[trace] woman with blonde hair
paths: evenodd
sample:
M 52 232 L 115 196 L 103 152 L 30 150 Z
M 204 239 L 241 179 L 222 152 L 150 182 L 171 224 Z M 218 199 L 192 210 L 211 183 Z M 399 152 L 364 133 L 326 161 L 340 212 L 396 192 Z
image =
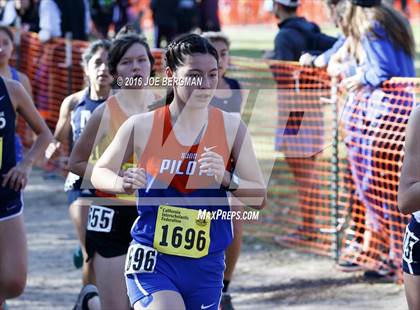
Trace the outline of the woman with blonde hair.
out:
M 402 107 L 397 110 L 396 105 L 389 102 L 386 91 L 380 88 L 384 82 L 394 77 L 415 77 L 415 72 L 413 59 L 415 48 L 413 35 L 408 23 L 397 11 L 378 0 L 351 0 L 347 5 L 344 15 L 344 20 L 348 22 L 349 41 L 344 46 L 355 67 L 351 75 L 344 78 L 340 83 L 350 92 L 345 104 L 342 119 L 345 131 L 347 151 L 350 168 L 358 197 L 365 207 L 365 231 L 363 235 L 363 253 L 377 261 L 387 261 L 379 264 L 376 271 L 369 271 L 364 274 L 369 278 L 376 278 L 384 276 L 392 276 L 395 271 L 396 259 L 400 250 L 397 246 L 399 237 L 395 230 L 395 225 L 389 225 L 391 216 L 395 217 L 396 202 L 383 188 L 387 184 L 396 184 L 395 176 L 398 170 L 398 163 L 394 156 L 388 150 L 393 147 L 384 148 L 384 141 L 388 141 L 392 145 L 393 141 L 385 136 L 385 127 L 391 123 L 394 114 L 405 112 L 404 106 L 410 105 L 410 99 L 401 103 Z M 383 161 L 385 157 L 388 161 L 387 168 L 383 168 Z M 380 245 L 374 245 L 373 240 L 381 240 Z M 398 221 L 396 217 L 391 222 Z
M 346 11 L 345 19 L 349 21 L 349 34 L 354 40 L 353 48 L 349 51 L 362 69 L 357 74 L 344 80 L 343 85 L 352 92 L 365 85 L 375 87 L 379 86 L 385 81 L 392 77 L 415 77 L 415 72 L 413 58 L 415 54 L 415 44 L 413 34 L 408 22 L 403 16 L 391 7 L 381 3 L 381 0 L 352 0 Z M 360 53 L 359 44 L 364 53 Z

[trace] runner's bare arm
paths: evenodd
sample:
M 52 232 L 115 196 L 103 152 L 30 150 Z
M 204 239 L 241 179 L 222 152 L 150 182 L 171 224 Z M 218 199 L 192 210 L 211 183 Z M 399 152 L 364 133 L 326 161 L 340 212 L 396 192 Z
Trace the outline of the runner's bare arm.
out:
M 23 118 L 28 124 L 38 137 L 24 158 L 23 162 L 30 163 L 34 163 L 40 156 L 45 150 L 48 144 L 52 140 L 52 135 L 44 120 L 42 118 L 38 112 L 30 96 L 25 90 L 22 85 L 13 81 L 7 82 L 7 87 L 12 98 L 12 102 L 16 102 L 16 110 Z
M 12 80 L 5 80 L 6 86 L 15 110 L 21 115 L 35 133 L 37 137 L 32 146 L 23 159 L 18 165 L 8 171 L 8 172 L 3 178 L 2 185 L 6 187 L 7 183 L 9 187 L 19 191 L 26 186 L 28 176 L 32 166 L 35 162 L 45 150 L 52 138 L 52 134 L 44 121 L 36 109 L 34 104 L 31 98 L 20 83 Z
M 64 99 L 60 107 L 59 119 L 58 119 L 56 127 L 54 133 L 54 138 L 60 142 L 64 142 L 69 139 L 69 135 L 71 127 L 70 122 L 71 111 L 72 111 L 74 103 L 73 102 L 73 96 L 69 96 Z
M 33 99 L 33 94 L 32 89 L 28 76 L 26 74 L 19 72 L 18 71 L 19 78 L 21 83 L 32 99 Z
M 107 115 L 104 104 L 95 110 L 86 125 L 81 135 L 74 146 L 70 155 L 69 162 L 69 167 L 70 171 L 82 177 L 90 178 L 93 167 L 93 165 L 89 163 L 90 156 L 94 150 L 95 144 L 100 140 L 103 135 L 105 131 L 103 124 L 107 123 Z
M 246 126 L 243 121 L 241 121 L 237 132 L 237 136 L 233 145 L 232 152 L 234 163 L 234 174 L 239 177 L 239 188 L 231 193 L 246 205 L 256 209 L 262 209 L 265 205 L 267 192 L 262 173 L 254 151 L 251 139 Z
M 401 174 L 398 193 L 398 207 L 403 214 L 409 214 L 414 212 L 420 210 L 420 160 L 419 156 L 420 152 L 420 109 L 416 108 L 410 116 L 406 132 L 405 151 L 404 159 Z
M 72 96 L 66 97 L 63 101 L 60 107 L 59 118 L 57 122 L 56 127 L 54 133 L 54 139 L 49 145 L 45 153 L 45 158 L 50 159 L 55 152 L 60 146 L 60 144 L 64 142 L 69 139 L 70 127 L 70 114 L 73 107 L 73 94 Z
M 140 180 L 136 172 L 137 168 L 132 168 L 125 172 L 123 177 L 120 174 L 120 170 L 122 163 L 127 162 L 129 158 L 133 153 L 134 147 L 133 143 L 135 118 L 132 117 L 125 121 L 118 131 L 116 135 L 111 143 L 94 166 L 92 174 L 91 181 L 95 188 L 112 193 L 132 193 L 135 189 L 135 187 L 130 188 L 124 187 L 124 178 L 128 177 L 132 179 L 133 183 L 137 184 Z M 142 184 L 138 184 L 140 188 Z

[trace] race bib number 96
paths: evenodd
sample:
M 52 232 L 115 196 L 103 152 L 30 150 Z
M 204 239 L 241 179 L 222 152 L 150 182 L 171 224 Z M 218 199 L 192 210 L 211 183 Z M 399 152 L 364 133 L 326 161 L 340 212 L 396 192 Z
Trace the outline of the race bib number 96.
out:
M 207 220 L 203 221 L 198 219 L 198 210 L 189 209 L 165 205 L 161 205 L 158 210 L 153 247 L 160 252 L 166 254 L 182 256 L 194 258 L 199 258 L 207 255 L 209 250 L 210 242 L 210 224 L 211 220 Z
M 111 232 L 113 218 L 115 211 L 112 209 L 101 206 L 92 205 L 89 210 L 87 230 L 99 232 Z
M 157 251 L 153 248 L 139 244 L 134 244 L 129 247 L 128 252 L 126 257 L 125 270 L 125 274 L 144 273 L 152 273 L 155 268 L 157 256 Z

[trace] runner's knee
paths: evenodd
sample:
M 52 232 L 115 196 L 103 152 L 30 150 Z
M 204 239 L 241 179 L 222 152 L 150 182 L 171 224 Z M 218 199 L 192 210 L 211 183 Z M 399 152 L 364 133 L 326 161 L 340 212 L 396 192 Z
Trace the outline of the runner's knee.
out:
M 26 283 L 26 272 L 15 272 L 13 273 L 6 273 L 1 276 L 0 281 L 0 295 L 5 298 L 8 299 L 17 297 L 23 293 Z

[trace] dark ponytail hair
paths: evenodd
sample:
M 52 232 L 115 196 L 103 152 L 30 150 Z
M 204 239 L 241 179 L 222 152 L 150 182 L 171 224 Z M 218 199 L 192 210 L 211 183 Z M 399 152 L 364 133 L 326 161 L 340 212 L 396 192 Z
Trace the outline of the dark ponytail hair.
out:
M 117 70 L 117 66 L 119 62 L 124 55 L 131 46 L 137 43 L 141 45 L 145 48 L 150 62 L 151 68 L 151 77 L 154 73 L 153 66 L 154 68 L 154 58 L 152 54 L 149 46 L 145 38 L 136 34 L 129 33 L 127 34 L 123 34 L 119 35 L 113 40 L 109 51 L 108 60 L 109 70 L 112 76 L 115 76 Z
M 211 43 L 205 38 L 199 35 L 195 34 L 185 34 L 178 37 L 168 45 L 165 55 L 165 60 L 166 64 L 172 71 L 176 71 L 176 69 L 184 64 L 185 57 L 196 53 L 203 54 L 209 54 L 213 56 L 216 60 L 216 62 L 219 62 L 219 59 L 217 51 Z M 174 93 L 172 88 L 168 88 L 165 101 L 166 105 L 170 104 L 174 98 Z
M 199 35 L 195 34 L 186 34 L 178 37 L 168 45 L 165 55 L 166 64 L 172 71 L 176 71 L 176 69 L 184 64 L 185 58 L 186 56 L 191 55 L 195 53 L 206 54 L 210 54 L 215 58 L 218 63 L 219 60 L 217 51 L 209 41 Z

